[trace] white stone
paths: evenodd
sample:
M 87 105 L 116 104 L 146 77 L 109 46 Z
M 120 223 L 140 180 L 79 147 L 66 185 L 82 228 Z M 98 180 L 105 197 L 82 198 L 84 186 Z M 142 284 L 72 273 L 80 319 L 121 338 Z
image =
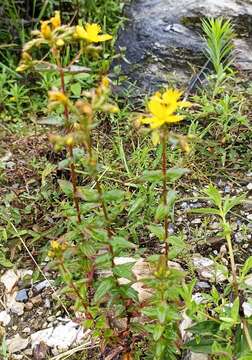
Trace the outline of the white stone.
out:
M 115 265 L 122 265 L 128 263 L 136 262 L 137 260 L 137 259 L 130 257 L 115 257 L 114 260 Z
M 20 316 L 24 313 L 24 308 L 25 304 L 20 302 L 18 302 L 15 300 L 17 292 L 12 293 L 14 294 L 7 294 L 6 299 L 6 305 L 7 307 L 11 312 L 16 314 Z
M 247 186 L 248 191 L 249 190 L 252 190 L 252 183 L 249 183 Z
M 249 317 L 252 316 L 252 303 L 248 302 L 244 302 L 242 305 L 245 317 Z
M 201 257 L 200 255 L 195 255 L 192 260 L 193 260 L 193 263 L 196 268 L 207 267 L 214 265 L 214 261 L 210 259 L 205 257 Z
M 192 299 L 198 304 L 202 303 L 204 299 L 201 293 L 198 292 L 192 295 Z
M 27 339 L 22 338 L 19 334 L 16 334 L 14 337 L 6 340 L 7 345 L 9 353 L 15 353 L 25 349 L 28 345 L 29 341 L 28 337 Z
M 63 351 L 68 349 L 74 344 L 80 343 L 87 334 L 83 332 L 83 328 L 78 324 L 72 321 L 69 321 L 65 324 L 58 324 L 55 328 L 51 327 L 37 332 L 31 335 L 32 349 L 36 345 L 43 341 L 46 345 L 53 349 L 53 354 L 58 353 L 59 350 Z
M 200 256 L 201 255 L 195 255 L 192 260 L 195 267 L 200 277 L 215 282 L 222 282 L 226 280 L 228 271 L 225 265 L 215 264 L 214 261 L 208 258 Z
M 136 282 L 131 286 L 138 294 L 138 298 L 140 303 L 145 301 L 149 299 L 153 294 L 153 290 L 147 288 L 144 286 L 146 285 L 141 282 Z
M 49 340 L 53 332 L 53 327 L 48 328 L 43 330 L 41 330 L 32 334 L 31 337 L 32 349 L 35 345 L 40 344 L 40 342 L 44 342 L 46 345 Z
M 52 334 L 47 343 L 49 347 L 54 347 L 58 348 L 62 350 L 66 350 L 76 341 L 78 330 L 79 325 L 71 321 L 65 325 L 59 324 L 54 330 Z
M 7 326 L 10 323 L 11 319 L 11 318 L 7 311 L 1 311 L 0 314 L 0 323 L 4 324 L 3 325 L 3 326 Z
M 14 270 L 10 269 L 9 269 L 1 276 L 0 281 L 5 285 L 6 291 L 7 293 L 11 293 L 12 290 L 18 281 L 20 277 Z
M 247 214 L 247 218 L 248 220 L 252 220 L 252 214 L 249 214 L 248 216 Z
M 196 353 L 192 352 L 191 355 L 191 360 L 208 360 L 208 355 L 206 354 L 200 353 Z
M 244 281 L 246 285 L 252 287 L 252 274 L 250 275 L 248 275 L 245 280 L 246 281 Z

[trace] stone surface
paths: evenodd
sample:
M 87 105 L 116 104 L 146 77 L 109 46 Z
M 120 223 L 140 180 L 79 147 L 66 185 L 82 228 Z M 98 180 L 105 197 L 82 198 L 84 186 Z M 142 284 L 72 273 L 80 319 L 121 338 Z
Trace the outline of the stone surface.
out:
M 18 302 L 24 302 L 28 300 L 28 296 L 27 289 L 21 289 L 23 290 L 19 290 L 16 295 L 16 299 L 14 299 Z
M 193 263 L 198 274 L 200 278 L 210 280 L 208 281 L 215 282 L 222 282 L 226 280 L 227 279 L 228 271 L 225 265 L 215 263 L 214 261 L 208 258 L 195 254 L 192 259 Z
M 20 277 L 14 270 L 10 269 L 11 270 L 8 270 L 2 275 L 0 280 L 4 285 L 6 289 L 6 292 L 9 293 L 11 292 L 18 281 Z
M 133 0 L 125 9 L 125 16 L 129 19 L 119 34 L 116 46 L 118 53 L 121 49 L 125 49 L 124 54 L 118 62 L 114 61 L 114 65 L 120 65 L 122 74 L 127 76 L 131 83 L 136 82 L 136 88 L 133 94 L 137 96 L 137 87 L 139 86 L 142 92 L 148 92 L 173 81 L 184 83 L 192 76 L 192 67 L 201 67 L 206 60 L 203 54 L 204 45 L 200 33 L 200 18 L 223 16 L 231 18 L 235 26 L 237 37 L 235 41 L 237 58 L 236 66 L 244 70 L 252 70 L 252 50 L 251 33 L 252 3 L 247 0 L 182 0 L 178 1 L 170 0 Z
M 4 324 L 3 325 L 3 326 L 7 326 L 10 323 L 11 319 L 11 318 L 7 311 L 1 311 L 0 314 L 0 323 Z
M 79 344 L 88 333 L 84 333 L 82 327 L 73 321 L 69 321 L 65 324 L 60 324 L 55 327 L 51 327 L 37 332 L 31 335 L 32 349 L 43 342 L 49 347 L 58 350 L 66 350 L 74 344 Z
M 45 289 L 45 288 L 50 287 L 51 284 L 50 283 L 48 280 L 44 280 L 44 281 L 37 283 L 34 285 L 33 290 L 36 293 L 38 293 Z M 52 284 L 52 281 L 51 282 Z
M 22 338 L 19 334 L 16 334 L 14 337 L 6 340 L 7 345 L 9 353 L 15 353 L 25 349 L 28 345 L 29 341 L 30 340 Z
M 12 293 L 14 294 L 7 294 L 6 299 L 6 305 L 7 307 L 11 312 L 16 314 L 20 316 L 21 315 L 24 313 L 24 303 L 18 302 L 16 300 L 16 296 L 17 292 Z

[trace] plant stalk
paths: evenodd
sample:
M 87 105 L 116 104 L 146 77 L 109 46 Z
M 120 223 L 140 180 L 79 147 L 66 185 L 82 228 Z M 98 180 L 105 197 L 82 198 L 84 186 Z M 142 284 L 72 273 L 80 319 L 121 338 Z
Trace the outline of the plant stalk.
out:
M 163 204 L 166 209 L 167 206 L 167 180 L 166 176 L 167 168 L 167 156 L 166 152 L 167 148 L 167 142 L 166 131 L 163 135 L 162 140 L 162 167 L 163 183 L 162 196 L 163 200 Z M 164 220 L 164 236 L 165 250 L 165 254 L 167 261 L 167 265 L 168 263 L 169 251 L 169 247 L 168 228 L 168 214 L 166 214 Z
M 70 172 L 71 180 L 73 188 L 73 199 L 77 214 L 77 219 L 78 223 L 81 223 L 81 215 L 80 210 L 79 199 L 77 193 L 77 177 L 76 173 L 75 168 L 73 153 L 73 149 L 71 145 L 67 147 L 69 148 L 68 149 L 71 160 L 70 168 Z M 58 69 L 60 75 L 61 83 L 61 90 L 64 95 L 65 93 L 65 86 L 64 71 L 63 71 L 59 56 L 56 56 L 56 60 Z M 64 107 L 64 114 L 67 126 L 67 130 L 69 130 L 69 112 L 67 104 L 65 104 Z
M 229 254 L 230 260 L 231 269 L 233 281 L 233 288 L 235 297 L 236 299 L 239 295 L 239 291 L 237 278 L 236 269 L 236 265 L 235 263 L 233 250 L 231 237 L 229 233 L 227 234 L 226 235 L 226 239 L 228 247 Z

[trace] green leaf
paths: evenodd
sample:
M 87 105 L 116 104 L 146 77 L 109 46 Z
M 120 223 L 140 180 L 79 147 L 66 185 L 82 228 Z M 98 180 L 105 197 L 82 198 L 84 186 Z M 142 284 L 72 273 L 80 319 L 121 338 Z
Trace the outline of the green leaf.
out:
M 114 279 L 113 277 L 110 277 L 103 279 L 100 283 L 95 293 L 94 298 L 93 300 L 95 304 L 99 303 L 103 300 L 105 295 L 113 288 L 115 284 Z
M 169 182 L 173 182 L 177 180 L 183 176 L 185 174 L 189 173 L 189 170 L 185 168 L 177 168 L 176 167 L 168 169 L 166 173 L 167 179 Z
M 84 201 L 95 203 L 99 201 L 99 195 L 97 191 L 98 190 L 87 188 L 82 186 L 78 186 L 80 187 L 77 187 L 78 195 L 81 199 L 86 200 Z
M 72 84 L 70 88 L 72 93 L 77 97 L 80 97 L 81 93 L 81 84 L 77 82 L 73 84 Z
M 108 241 L 108 234 L 107 230 L 103 229 L 91 229 L 92 239 L 96 240 L 100 242 L 107 243 Z
M 125 278 L 131 280 L 133 280 L 132 267 L 133 267 L 135 263 L 133 261 L 132 263 L 128 263 L 120 265 L 116 265 L 113 269 L 113 274 L 119 278 Z
M 244 195 L 237 197 L 226 198 L 224 202 L 223 207 L 224 216 L 226 216 L 229 211 L 234 207 L 242 203 L 244 199 Z
M 220 211 L 216 209 L 212 208 L 194 208 L 196 209 L 192 209 L 191 208 L 190 213 L 203 214 L 220 215 Z
M 248 273 L 251 269 L 252 267 L 252 256 L 250 256 L 245 262 L 245 263 L 242 268 L 241 271 L 241 275 L 243 281 L 244 278 Z
M 239 311 L 240 303 L 239 298 L 236 298 L 231 309 L 231 316 L 234 322 L 238 322 L 240 317 L 239 316 Z
M 148 225 L 147 227 L 151 233 L 161 240 L 161 242 L 164 238 L 164 228 L 162 226 L 158 225 Z
M 104 253 L 106 254 L 99 255 L 96 257 L 95 262 L 96 266 L 100 268 L 106 268 L 111 265 L 111 258 L 112 258 L 110 253 Z
M 135 214 L 140 210 L 142 209 L 146 202 L 146 198 L 144 197 L 140 197 L 135 200 L 134 200 L 132 205 L 129 210 L 128 214 L 129 216 L 133 214 Z
M 86 257 L 90 257 L 94 255 L 95 255 L 96 251 L 93 245 L 88 241 L 87 241 L 85 242 L 80 245 L 79 244 L 80 248 L 80 249 Z
M 160 324 L 155 324 L 153 331 L 153 337 L 154 341 L 158 341 L 161 337 L 165 329 L 165 326 L 164 326 Z
M 108 202 L 111 201 L 119 201 L 123 200 L 125 193 L 124 191 L 117 189 L 113 190 L 107 191 L 104 193 L 104 200 Z
M 162 324 L 165 322 L 168 308 L 168 306 L 166 302 L 161 302 L 157 307 L 157 314 L 159 322 Z
M 7 268 L 11 268 L 13 265 L 10 260 L 7 259 L 4 252 L 0 251 L 0 265 L 3 267 Z
M 114 252 L 116 253 L 121 250 L 126 249 L 135 249 L 136 247 L 136 245 L 132 243 L 120 236 L 114 236 L 110 241 L 110 243 L 112 246 Z
M 212 352 L 212 345 L 213 343 L 216 339 L 213 337 L 203 337 L 205 338 L 201 338 L 198 340 L 194 339 L 189 341 L 185 344 L 185 348 L 187 348 L 193 351 L 193 352 L 211 354 Z
M 169 214 L 172 220 L 173 222 L 174 220 L 174 210 L 175 204 L 177 197 L 177 192 L 173 190 L 170 190 L 167 195 L 167 202 Z
M 186 246 L 184 240 L 182 236 L 178 236 L 173 235 L 169 236 L 169 240 L 171 247 L 170 245 L 169 256 L 169 260 L 171 260 L 175 258 L 184 250 Z
M 61 190 L 69 197 L 71 197 L 73 193 L 73 187 L 71 182 L 66 180 L 58 180 L 58 184 L 59 184 Z
M 219 191 L 215 186 L 211 185 L 209 185 L 205 191 L 206 194 L 218 208 L 221 208 L 222 202 L 222 200 L 221 195 Z
M 56 168 L 56 166 L 50 163 L 47 163 L 46 166 L 42 172 L 41 177 L 41 184 L 43 188 L 46 184 L 46 177 L 50 175 Z
M 144 171 L 142 176 L 145 181 L 152 182 L 158 182 L 162 180 L 163 179 L 163 175 L 161 170 L 150 170 L 152 171 L 147 170 L 145 171 Z
M 211 320 L 206 320 L 198 323 L 187 329 L 190 332 L 194 334 L 203 335 L 214 335 L 218 332 L 219 328 L 219 323 Z
M 165 220 L 163 219 L 169 215 L 169 208 L 168 206 L 163 204 L 162 202 L 161 204 L 159 204 L 156 210 L 155 217 L 155 221 L 160 221 Z

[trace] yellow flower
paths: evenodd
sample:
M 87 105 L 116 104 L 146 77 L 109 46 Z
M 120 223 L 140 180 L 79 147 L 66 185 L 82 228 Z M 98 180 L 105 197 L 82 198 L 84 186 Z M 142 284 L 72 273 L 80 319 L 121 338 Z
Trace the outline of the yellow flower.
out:
M 54 17 L 51 18 L 50 21 L 52 25 L 53 29 L 55 29 L 61 26 L 61 22 L 60 13 L 59 11 L 55 11 L 55 13 Z
M 21 72 L 25 71 L 28 67 L 28 66 L 24 64 L 20 64 L 16 69 L 17 72 Z
M 84 27 L 79 25 L 77 26 L 76 27 L 75 33 L 74 35 L 76 38 L 83 39 L 89 42 L 95 42 L 93 43 L 103 42 L 112 39 L 112 36 L 108 34 L 105 34 L 99 35 L 100 31 L 101 33 L 101 29 L 100 25 L 93 23 L 95 24 L 91 24 L 87 23 L 85 26 L 85 29 Z
M 58 241 L 54 240 L 52 240 L 50 244 L 52 249 L 56 250 L 60 248 L 60 245 Z
M 108 88 L 110 83 L 108 77 L 107 76 L 103 76 L 101 82 L 102 86 L 106 88 Z
M 190 107 L 192 103 L 184 101 L 179 101 L 182 93 L 177 90 L 169 89 L 162 94 L 158 92 L 154 95 L 153 95 L 148 103 L 148 109 L 150 113 L 150 117 L 144 117 L 140 118 L 140 123 L 149 125 L 152 130 L 160 128 L 163 124 L 169 124 L 178 122 L 184 119 L 184 116 L 176 114 L 174 113 L 179 109 L 185 107 Z M 159 141 L 156 133 L 154 137 L 155 138 L 155 142 Z
M 44 38 L 48 40 L 49 39 L 51 39 L 52 35 L 52 33 L 50 25 L 49 26 L 50 21 L 41 21 L 41 33 Z
M 49 101 L 53 102 L 60 103 L 63 105 L 66 105 L 68 103 L 68 99 L 66 95 L 63 92 L 59 91 L 58 91 L 53 90 L 48 92 L 49 97 Z
M 63 39 L 58 39 L 56 42 L 56 44 L 59 48 L 60 47 L 64 46 L 64 42 Z

